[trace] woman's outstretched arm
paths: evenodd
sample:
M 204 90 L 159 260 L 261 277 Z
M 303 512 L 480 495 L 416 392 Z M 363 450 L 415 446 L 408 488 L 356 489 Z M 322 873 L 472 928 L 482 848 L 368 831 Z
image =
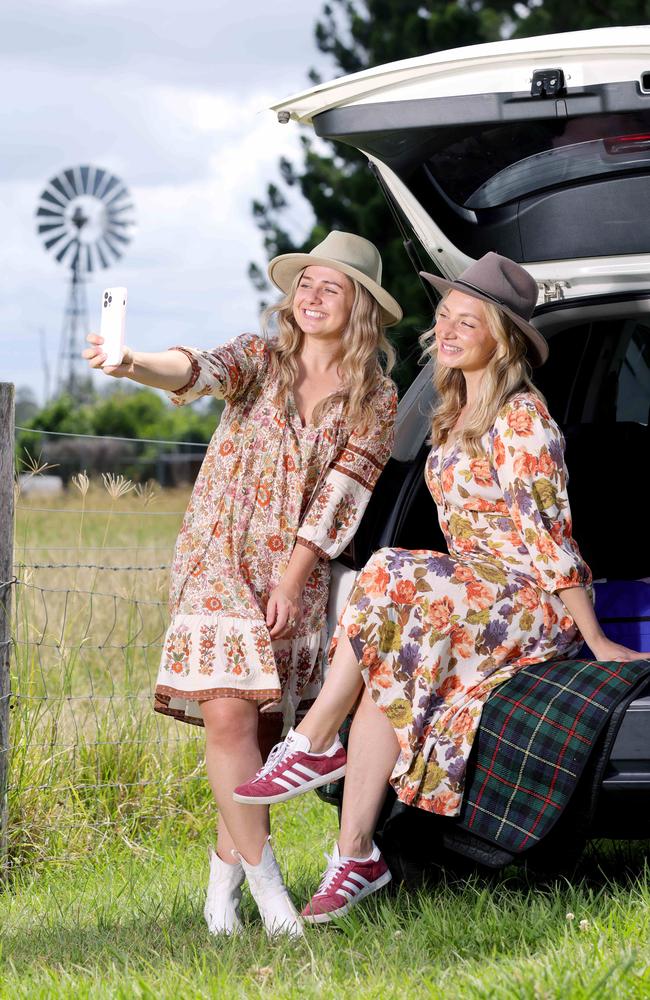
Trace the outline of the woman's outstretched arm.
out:
M 82 355 L 89 363 L 90 368 L 102 370 L 104 374 L 118 378 L 126 378 L 144 385 L 170 391 L 178 391 L 189 381 L 192 371 L 191 361 L 185 354 L 176 350 L 149 353 L 136 351 L 126 347 L 124 351 L 123 359 L 120 365 L 101 368 L 106 356 L 102 349 L 103 339 L 99 334 L 89 334 L 87 340 L 92 346 L 83 351 Z

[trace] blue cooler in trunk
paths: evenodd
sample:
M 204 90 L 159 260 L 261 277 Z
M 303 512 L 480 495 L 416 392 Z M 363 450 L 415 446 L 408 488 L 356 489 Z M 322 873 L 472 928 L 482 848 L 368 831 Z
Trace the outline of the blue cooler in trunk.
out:
M 596 615 L 605 633 L 611 640 L 634 650 L 644 653 L 650 653 L 650 583 L 642 580 L 627 581 L 623 580 L 613 580 L 594 583 Z M 593 658 L 593 654 L 586 643 L 578 655 L 582 658 Z

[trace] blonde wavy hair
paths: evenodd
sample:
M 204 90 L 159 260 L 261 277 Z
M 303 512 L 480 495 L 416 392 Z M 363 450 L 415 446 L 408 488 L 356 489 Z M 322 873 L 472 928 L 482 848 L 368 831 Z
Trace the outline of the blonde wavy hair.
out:
M 345 402 L 346 419 L 351 430 L 367 431 L 376 417 L 367 401 L 382 378 L 384 370 L 388 374 L 395 362 L 395 353 L 384 332 L 380 306 L 374 297 L 358 282 L 350 277 L 354 287 L 354 298 L 348 323 L 342 335 L 339 367 L 344 387 L 320 401 L 314 409 L 312 420 L 315 424 L 319 423 L 326 411 L 341 400 Z M 262 315 L 262 327 L 269 344 L 272 368 L 278 379 L 277 404 L 284 406 L 289 392 L 298 377 L 298 358 L 304 336 L 293 315 L 293 299 L 303 274 L 302 270 L 296 277 L 286 295 L 277 303 L 265 309 Z M 270 330 L 274 323 L 277 330 Z
M 522 391 L 533 393 L 544 402 L 544 398 L 531 380 L 531 367 L 527 357 L 527 339 L 513 321 L 496 305 L 480 300 L 484 310 L 486 324 L 496 343 L 496 347 L 488 363 L 480 385 L 479 395 L 458 435 L 459 446 L 475 458 L 485 453 L 480 440 L 492 426 L 499 412 L 511 396 Z M 433 383 L 438 400 L 432 415 L 431 440 L 435 446 L 446 442 L 466 402 L 466 383 L 461 371 L 437 363 L 437 347 L 434 328 L 423 334 L 420 339 L 426 353 L 434 359 Z M 439 311 L 447 296 L 445 295 L 436 309 L 436 320 Z

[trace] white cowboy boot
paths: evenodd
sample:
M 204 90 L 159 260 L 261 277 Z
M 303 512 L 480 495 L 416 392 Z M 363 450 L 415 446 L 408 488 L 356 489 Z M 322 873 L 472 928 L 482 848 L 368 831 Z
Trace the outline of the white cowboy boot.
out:
M 213 934 L 236 934 L 241 932 L 242 926 L 238 911 L 241 899 L 241 889 L 245 876 L 241 863 L 227 864 L 214 851 L 210 851 L 210 873 L 204 915 L 209 931 Z
M 292 937 L 303 937 L 303 923 L 289 896 L 270 843 L 270 838 L 267 838 L 259 865 L 252 865 L 239 855 L 251 894 L 256 902 L 268 936 L 286 934 Z

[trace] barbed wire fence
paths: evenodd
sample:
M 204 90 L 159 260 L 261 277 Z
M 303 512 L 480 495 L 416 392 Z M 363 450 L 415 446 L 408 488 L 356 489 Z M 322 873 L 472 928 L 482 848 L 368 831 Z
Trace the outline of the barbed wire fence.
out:
M 3 383 L 0 387 L 0 793 L 0 877 L 6 879 L 13 869 L 35 862 L 65 862 L 99 847 L 105 837 L 118 835 L 131 842 L 181 815 L 192 823 L 211 799 L 203 767 L 204 742 L 201 730 L 153 713 L 152 696 L 167 619 L 166 599 L 170 558 L 188 494 L 187 486 L 163 491 L 110 472 L 97 479 L 69 471 L 66 492 L 42 496 L 27 489 L 49 466 L 33 461 L 14 504 L 14 418 L 13 386 Z M 202 460 L 206 444 L 141 438 L 142 444 L 166 450 L 153 461 L 159 470 Z M 110 439 L 129 442 L 128 463 L 132 468 L 134 439 Z M 66 434 L 52 437 L 84 440 L 93 436 Z

